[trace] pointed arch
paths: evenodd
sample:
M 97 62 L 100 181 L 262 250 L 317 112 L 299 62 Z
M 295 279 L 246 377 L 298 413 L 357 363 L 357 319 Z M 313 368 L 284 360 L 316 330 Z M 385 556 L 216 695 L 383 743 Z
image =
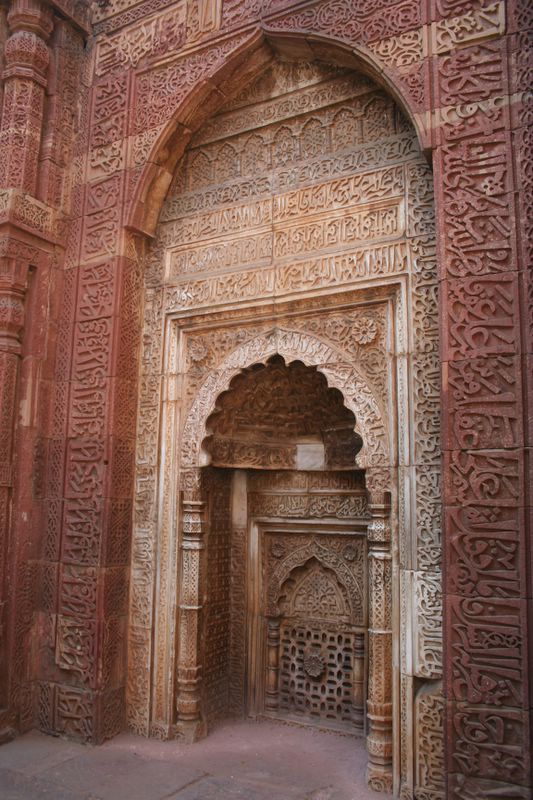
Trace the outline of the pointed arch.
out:
M 417 112 L 401 87 L 395 74 L 373 53 L 362 45 L 348 44 L 330 36 L 313 32 L 297 33 L 290 30 L 258 28 L 225 55 L 214 53 L 211 67 L 183 94 L 176 94 L 175 107 L 170 109 L 170 117 L 155 136 L 141 167 L 141 173 L 132 199 L 126 227 L 149 236 L 154 235 L 163 202 L 177 166 L 194 132 L 238 91 L 242 90 L 242 70 L 246 63 L 246 76 L 250 82 L 269 66 L 278 52 L 285 57 L 293 52 L 295 58 L 308 58 L 352 68 L 367 75 L 384 88 L 409 119 L 417 134 L 422 150 L 429 152 L 429 136 L 424 124 L 425 117 Z M 200 54 L 205 63 L 209 63 L 211 53 L 207 50 Z
M 267 613 L 276 617 L 279 613 L 278 601 L 284 585 L 290 578 L 294 571 L 303 567 L 314 559 L 327 569 L 334 573 L 346 590 L 352 616 L 359 621 L 364 612 L 365 600 L 365 587 L 358 582 L 348 564 L 339 554 L 320 544 L 317 540 L 313 539 L 308 544 L 291 552 L 276 568 L 271 574 L 267 590 Z

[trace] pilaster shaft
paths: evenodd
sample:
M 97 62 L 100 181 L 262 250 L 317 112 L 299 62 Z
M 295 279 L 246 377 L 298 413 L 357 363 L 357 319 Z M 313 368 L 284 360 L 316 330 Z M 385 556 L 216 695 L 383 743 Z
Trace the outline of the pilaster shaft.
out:
M 354 649 L 354 672 L 353 683 L 354 687 L 353 694 L 353 720 L 354 728 L 362 734 L 364 730 L 365 690 L 365 637 L 363 633 L 355 634 Z
M 368 529 L 369 565 L 369 678 L 367 711 L 368 721 L 367 749 L 368 755 L 367 780 L 369 787 L 377 791 L 392 792 L 392 640 L 391 589 L 392 571 L 390 545 L 390 508 L 385 494 L 372 492 L 370 507 L 372 519 Z
M 270 710 L 274 710 L 278 708 L 279 704 L 279 656 L 280 634 L 280 622 L 278 618 L 269 618 L 268 623 L 267 654 L 265 707 Z
M 24 305 L 28 265 L 12 258 L 0 258 L 0 265 L 0 621 L 1 629 L 5 631 L 9 614 L 7 606 L 7 573 L 8 537 L 11 514 L 13 459 L 13 451 L 16 411 L 16 397 L 21 347 L 21 338 L 24 322 Z M 8 706 L 8 675 L 7 664 L 0 662 L 0 709 Z M 5 645 L 0 650 L 4 658 L 8 657 L 9 650 Z
M 41 142 L 45 92 L 49 59 L 49 52 L 46 43 L 52 29 L 52 14 L 47 6 L 37 0 L 14 0 L 8 18 L 10 34 L 5 47 L 4 92 L 2 118 L 0 133 L 0 186 L 20 189 L 32 195 L 36 195 L 39 152 Z
M 179 648 L 177 674 L 177 705 L 178 727 L 185 740 L 194 741 L 203 734 L 203 726 L 201 710 L 201 681 L 202 677 L 201 656 L 202 610 L 203 604 L 202 589 L 204 566 L 205 502 L 196 499 L 192 500 L 184 496 L 182 502 L 181 569 L 179 595 Z

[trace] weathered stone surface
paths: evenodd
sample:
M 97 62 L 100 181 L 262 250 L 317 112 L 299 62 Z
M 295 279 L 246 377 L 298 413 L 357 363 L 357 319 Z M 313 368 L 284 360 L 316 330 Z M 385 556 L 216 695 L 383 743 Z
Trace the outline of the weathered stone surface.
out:
M 271 710 L 302 696 L 283 684 L 292 618 L 315 620 L 308 583 L 322 587 L 357 654 L 349 669 L 356 733 L 367 716 L 369 785 L 409 799 L 527 797 L 530 785 L 530 726 L 522 710 L 530 703 L 531 525 L 531 276 L 531 3 L 521 0 L 476 3 L 463 0 L 313 0 L 121 0 L 92 4 L 79 0 L 13 0 L 0 6 L 0 624 L 6 639 L 0 659 L 0 739 L 32 727 L 98 743 L 129 726 L 146 736 L 195 738 L 227 710 Z M 247 559 L 256 519 L 286 521 L 273 550 L 296 547 L 295 524 L 317 531 L 358 521 L 364 542 L 362 606 L 345 600 L 350 567 L 308 541 L 309 564 L 293 564 L 281 617 L 273 612 L 278 598 L 248 587 L 271 569 L 266 549 Z M 303 648 L 301 661 L 315 672 L 330 663 L 319 648 Z M 243 621 L 270 608 L 269 623 L 250 638 Z M 275 475 L 294 482 L 280 491 Z M 268 658 L 251 656 L 248 641 Z

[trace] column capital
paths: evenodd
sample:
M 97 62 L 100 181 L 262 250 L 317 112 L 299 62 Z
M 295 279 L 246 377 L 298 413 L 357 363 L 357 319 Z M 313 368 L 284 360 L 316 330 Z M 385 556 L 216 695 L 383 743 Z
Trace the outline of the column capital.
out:
M 52 11 L 48 4 L 44 3 L 39 0 L 12 0 L 11 6 L 7 16 L 8 24 L 12 34 L 21 31 L 29 32 L 33 33 L 42 39 L 47 40 L 53 29 L 53 16 Z
M 24 324 L 24 307 L 29 267 L 28 263 L 12 258 L 0 257 L 0 351 L 19 354 L 21 347 L 21 335 Z

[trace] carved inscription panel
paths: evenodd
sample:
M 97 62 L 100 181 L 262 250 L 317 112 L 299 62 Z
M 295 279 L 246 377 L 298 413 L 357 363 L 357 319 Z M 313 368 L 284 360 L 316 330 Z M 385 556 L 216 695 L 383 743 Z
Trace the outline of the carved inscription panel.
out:
M 410 209 L 405 206 L 410 162 L 421 160 L 415 136 L 391 99 L 367 78 L 342 69 L 315 64 L 278 64 L 273 67 L 200 130 L 182 161 L 162 210 L 158 234 L 150 259 L 154 278 L 176 288 L 167 292 L 167 308 L 174 310 L 339 283 L 382 272 L 405 272 L 410 256 L 404 242 Z

